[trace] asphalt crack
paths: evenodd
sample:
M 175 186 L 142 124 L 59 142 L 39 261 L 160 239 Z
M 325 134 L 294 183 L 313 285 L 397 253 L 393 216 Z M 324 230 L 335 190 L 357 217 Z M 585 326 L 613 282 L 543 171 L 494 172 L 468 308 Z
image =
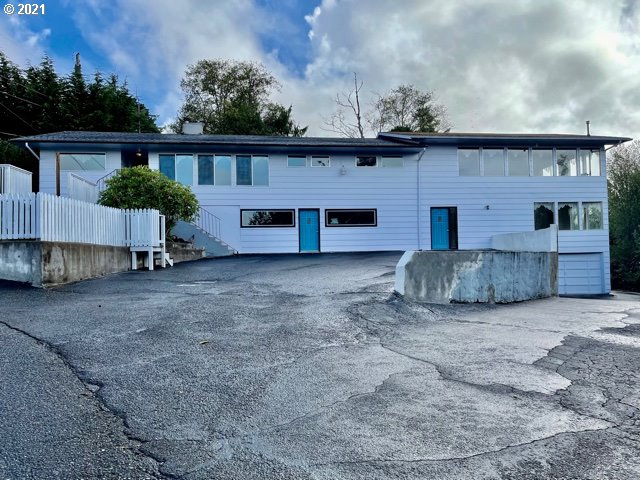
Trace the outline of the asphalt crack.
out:
M 134 444 L 129 450 L 135 455 L 147 458 L 153 460 L 160 475 L 150 472 L 145 473 L 159 480 L 177 478 L 161 471 L 162 461 L 152 455 L 144 452 L 141 447 L 147 441 L 137 437 L 131 433 L 125 414 L 110 406 L 105 402 L 100 392 L 103 386 L 102 382 L 94 381 L 88 381 L 81 372 L 81 371 L 71 364 L 61 351 L 54 345 L 34 335 L 23 329 L 14 326 L 5 321 L 0 320 L 0 324 L 13 331 L 27 337 L 43 347 L 61 361 L 61 362 L 80 382 L 86 391 L 83 395 L 90 397 L 96 400 L 97 404 L 102 411 L 109 413 L 120 420 L 123 426 L 122 432 L 125 437 Z M 140 446 L 134 446 L 137 442 Z

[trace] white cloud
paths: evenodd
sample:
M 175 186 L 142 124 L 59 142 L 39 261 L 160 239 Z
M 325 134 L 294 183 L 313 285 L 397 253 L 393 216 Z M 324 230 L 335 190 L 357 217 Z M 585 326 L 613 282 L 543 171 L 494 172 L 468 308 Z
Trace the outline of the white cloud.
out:
M 461 0 L 403 1 L 394 11 L 384 0 L 370 0 L 364 9 L 361 3 L 348 1 L 338 2 L 330 9 L 320 8 L 308 19 L 313 31 L 314 60 L 307 68 L 307 83 L 335 84 L 337 77 L 343 76 L 346 85 L 352 71 L 357 71 L 369 91 L 383 92 L 401 83 L 412 83 L 423 89 L 435 90 L 441 102 L 448 107 L 455 130 L 533 132 L 553 131 L 584 132 L 584 120 L 592 120 L 592 132 L 606 134 L 640 134 L 640 85 L 639 10 L 637 2 L 618 0 L 608 2 L 535 0 L 515 2 L 503 0 Z
M 429 0 L 405 0 L 391 6 L 387 0 L 369 0 L 365 3 L 351 0 L 323 0 L 310 6 L 306 19 L 309 30 L 309 62 L 302 77 L 278 62 L 275 50 L 263 48 L 258 37 L 266 28 L 277 31 L 278 13 L 257 6 L 250 0 L 231 2 L 114 0 L 107 9 L 102 1 L 88 0 L 67 3 L 74 11 L 74 20 L 93 48 L 107 56 L 117 70 L 140 94 L 163 99 L 151 107 L 164 121 L 174 115 L 180 103 L 179 81 L 187 65 L 203 58 L 227 58 L 262 61 L 284 84 L 277 101 L 293 105 L 295 119 L 310 126 L 311 135 L 322 135 L 322 117 L 331 114 L 335 94 L 351 87 L 353 71 L 365 82 L 363 104 L 372 100 L 375 91 L 382 93 L 402 83 L 411 83 L 422 89 L 435 90 L 439 101 L 447 106 L 456 131 L 553 132 L 584 132 L 584 120 L 591 120 L 593 134 L 640 135 L 640 7 L 637 0 L 611 0 L 607 2 L 540 0 Z M 0 24 L 0 43 L 5 44 L 2 37 L 6 27 Z

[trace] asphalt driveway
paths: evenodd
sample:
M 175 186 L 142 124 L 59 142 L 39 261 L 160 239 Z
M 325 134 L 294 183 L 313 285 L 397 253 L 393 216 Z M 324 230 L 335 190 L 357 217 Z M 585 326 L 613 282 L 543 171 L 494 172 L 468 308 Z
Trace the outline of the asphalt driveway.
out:
M 392 294 L 393 272 L 399 253 L 255 256 L 199 261 L 156 272 L 131 272 L 46 291 L 0 285 L 0 479 L 38 478 L 327 479 L 594 478 L 634 479 L 640 477 L 640 297 L 619 295 L 612 299 L 551 299 L 506 306 L 455 305 L 438 306 L 407 303 Z

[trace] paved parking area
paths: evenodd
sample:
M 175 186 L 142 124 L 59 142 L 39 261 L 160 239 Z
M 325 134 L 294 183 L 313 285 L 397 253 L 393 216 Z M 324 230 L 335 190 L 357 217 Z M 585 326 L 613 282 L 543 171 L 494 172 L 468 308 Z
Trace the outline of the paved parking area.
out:
M 0 285 L 0 479 L 38 478 L 327 479 L 595 478 L 634 479 L 640 477 L 640 308 L 639 297 L 619 295 L 612 299 L 551 299 L 506 306 L 456 305 L 438 306 L 407 303 L 392 294 L 393 272 L 399 253 L 249 256 L 182 264 L 164 271 L 132 272 L 45 291 Z

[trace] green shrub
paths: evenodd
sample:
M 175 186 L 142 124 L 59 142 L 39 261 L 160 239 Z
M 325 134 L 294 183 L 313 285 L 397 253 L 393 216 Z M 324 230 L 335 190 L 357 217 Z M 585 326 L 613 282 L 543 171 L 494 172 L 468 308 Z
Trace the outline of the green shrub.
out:
M 98 203 L 102 205 L 124 209 L 140 209 L 147 208 L 159 210 L 166 218 L 166 225 L 167 233 L 180 220 L 190 222 L 194 220 L 199 208 L 198 200 L 189 187 L 168 178 L 158 171 L 152 170 L 145 166 L 138 166 L 122 169 L 113 177 L 106 181 L 107 187 L 100 195 Z

